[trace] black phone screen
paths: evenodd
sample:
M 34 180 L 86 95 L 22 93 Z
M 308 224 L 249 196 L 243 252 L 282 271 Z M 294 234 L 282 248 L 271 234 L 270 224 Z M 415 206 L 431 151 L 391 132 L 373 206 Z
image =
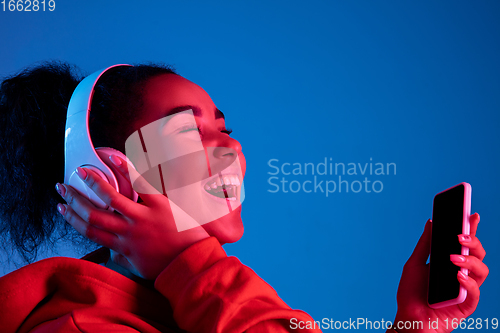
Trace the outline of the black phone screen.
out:
M 464 197 L 465 187 L 461 184 L 435 196 L 433 206 L 432 230 L 430 262 L 429 285 L 428 300 L 429 304 L 433 304 L 457 298 L 459 295 L 460 285 L 457 279 L 457 273 L 461 269 L 450 261 L 450 254 L 461 254 L 461 245 L 458 240 L 458 235 L 462 233 L 464 208 Z

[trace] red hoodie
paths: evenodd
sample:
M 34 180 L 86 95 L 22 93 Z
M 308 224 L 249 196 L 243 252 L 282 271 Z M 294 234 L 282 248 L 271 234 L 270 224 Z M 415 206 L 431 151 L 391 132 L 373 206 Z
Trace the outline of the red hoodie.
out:
M 0 333 L 19 332 L 92 332 L 223 332 L 320 332 L 320 330 L 305 330 L 293 329 L 298 325 L 291 325 L 291 320 L 312 323 L 312 318 L 303 311 L 291 309 L 280 299 L 275 290 L 235 257 L 228 257 L 215 237 L 210 237 L 194 244 L 179 255 L 158 277 L 154 283 L 154 288 L 149 288 L 94 262 L 78 259 L 58 257 L 46 259 L 26 266 L 0 278 Z M 97 255 L 93 254 L 87 260 L 98 261 Z

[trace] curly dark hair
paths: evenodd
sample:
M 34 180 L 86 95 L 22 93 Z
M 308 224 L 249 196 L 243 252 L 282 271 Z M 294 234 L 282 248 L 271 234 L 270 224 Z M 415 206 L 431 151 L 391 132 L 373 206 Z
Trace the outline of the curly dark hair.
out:
M 4 79 L 0 87 L 0 234 L 27 263 L 36 260 L 39 246 L 46 243 L 52 248 L 55 243 L 54 236 L 57 229 L 63 238 L 75 234 L 55 208 L 58 203 L 63 201 L 54 189 L 55 183 L 64 181 L 64 136 L 67 108 L 69 101 L 74 90 L 83 77 L 77 67 L 63 62 L 45 62 L 38 65 L 26 68 L 19 73 Z M 159 64 L 143 64 L 132 67 L 119 67 L 111 69 L 103 75 L 96 86 L 89 121 L 92 140 L 96 147 L 112 147 L 124 152 L 125 139 L 134 132 L 133 123 L 141 117 L 143 87 L 149 78 L 162 74 L 177 74 L 170 66 Z M 82 237 L 76 237 L 78 242 L 82 243 Z

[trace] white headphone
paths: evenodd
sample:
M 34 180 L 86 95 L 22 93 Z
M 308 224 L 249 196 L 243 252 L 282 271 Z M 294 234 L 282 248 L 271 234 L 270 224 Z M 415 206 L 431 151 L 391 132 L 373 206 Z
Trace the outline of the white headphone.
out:
M 117 171 L 113 163 L 110 161 L 109 156 L 115 155 L 121 158 L 125 161 L 128 161 L 127 157 L 121 152 L 115 149 L 107 147 L 94 148 L 90 135 L 88 119 L 91 109 L 92 100 L 96 83 L 103 74 L 110 69 L 120 66 L 132 66 L 125 64 L 118 64 L 98 71 L 88 76 L 79 83 L 72 95 L 68 108 L 65 135 L 65 174 L 64 183 L 72 186 L 82 195 L 89 200 L 96 206 L 100 208 L 114 210 L 107 206 L 76 174 L 76 167 L 85 167 L 95 172 L 103 179 L 115 188 L 118 192 L 136 202 L 138 198 L 138 194 L 133 190 L 128 180 Z M 129 163 L 129 167 L 133 166 Z

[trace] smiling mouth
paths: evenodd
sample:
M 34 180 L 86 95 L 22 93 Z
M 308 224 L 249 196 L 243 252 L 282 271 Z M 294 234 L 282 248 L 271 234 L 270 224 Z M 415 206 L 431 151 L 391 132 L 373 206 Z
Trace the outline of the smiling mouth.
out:
M 237 175 L 233 174 L 229 174 L 227 175 L 219 175 L 213 178 L 207 182 L 204 186 L 205 191 L 214 196 L 220 198 L 235 201 L 237 192 L 237 187 L 241 185 L 240 181 Z

